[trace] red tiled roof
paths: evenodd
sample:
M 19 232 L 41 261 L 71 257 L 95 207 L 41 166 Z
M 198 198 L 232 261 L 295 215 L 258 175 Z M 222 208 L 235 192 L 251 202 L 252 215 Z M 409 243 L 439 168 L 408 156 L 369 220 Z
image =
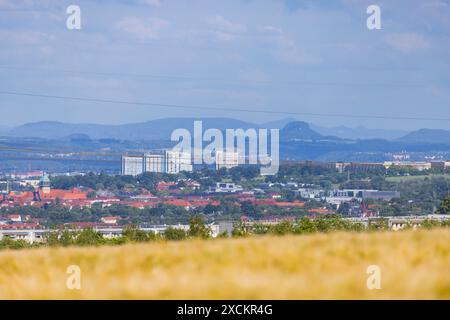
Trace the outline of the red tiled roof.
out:
M 5 230 L 11 230 L 28 229 L 32 229 L 37 227 L 38 225 L 38 223 L 18 223 L 16 224 L 12 224 L 0 225 L 0 229 Z
M 325 214 L 332 213 L 331 211 L 325 208 L 311 208 L 313 209 L 309 209 L 308 212 L 313 213 Z

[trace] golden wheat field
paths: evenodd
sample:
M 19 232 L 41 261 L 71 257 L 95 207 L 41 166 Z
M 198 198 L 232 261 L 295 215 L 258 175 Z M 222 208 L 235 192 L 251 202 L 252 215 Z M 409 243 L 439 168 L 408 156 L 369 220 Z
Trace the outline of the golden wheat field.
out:
M 201 240 L 139 244 L 111 247 L 79 248 L 46 248 L 18 251 L 0 251 L 0 299 L 219 299 L 408 299 L 450 299 L 450 230 L 367 233 L 354 234 L 350 233 L 322 234 L 305 236 L 263 237 L 239 239 Z M 81 289 L 69 290 L 65 284 L 69 276 L 66 272 L 69 265 L 79 265 L 81 272 Z M 369 290 L 365 282 L 369 276 L 366 272 L 369 265 L 379 265 L 381 273 L 381 289 Z

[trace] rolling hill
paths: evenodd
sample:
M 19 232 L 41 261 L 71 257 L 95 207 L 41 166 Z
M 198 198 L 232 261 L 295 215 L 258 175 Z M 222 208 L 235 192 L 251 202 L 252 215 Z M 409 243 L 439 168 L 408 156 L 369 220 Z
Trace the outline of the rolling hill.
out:
M 450 130 L 434 129 L 421 129 L 409 133 L 402 137 L 397 139 L 397 141 L 407 143 L 424 143 L 445 144 L 450 145 Z
M 178 128 L 185 128 L 191 131 L 193 130 L 193 124 L 194 120 L 203 120 L 204 131 L 208 128 L 217 128 L 221 130 L 228 128 L 255 128 L 255 124 L 229 118 L 206 118 L 202 119 L 194 118 L 166 118 L 139 123 L 134 123 L 118 125 L 84 124 L 75 124 L 49 121 L 30 123 L 22 125 L 11 130 L 7 134 L 8 136 L 23 137 L 35 137 L 42 138 L 59 139 L 76 134 L 83 134 L 88 136 L 92 139 L 103 139 L 108 138 L 124 140 L 169 140 L 171 132 Z

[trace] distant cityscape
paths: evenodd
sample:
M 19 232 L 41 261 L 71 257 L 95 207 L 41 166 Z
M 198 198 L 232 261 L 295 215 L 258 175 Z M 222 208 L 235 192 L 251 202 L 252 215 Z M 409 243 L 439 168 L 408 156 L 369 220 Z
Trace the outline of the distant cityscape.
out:
M 211 227 L 213 237 L 223 232 L 231 233 L 236 223 L 275 223 L 305 216 L 314 217 L 338 214 L 355 223 L 387 218 L 392 228 L 400 228 L 406 220 L 418 223 L 427 217 L 438 219 L 437 209 L 441 200 L 448 194 L 448 175 L 450 171 L 450 156 L 447 145 L 431 144 L 425 146 L 418 142 L 399 142 L 370 140 L 352 141 L 319 134 L 303 122 L 293 121 L 282 124 L 280 150 L 282 154 L 280 172 L 272 176 L 260 176 L 258 166 L 248 164 L 248 150 L 218 149 L 211 153 L 213 162 L 208 164 L 195 161 L 193 153 L 173 150 L 173 144 L 165 140 L 135 141 L 108 139 L 91 140 L 88 136 L 76 134 L 65 139 L 5 138 L 0 160 L 0 237 L 26 238 L 30 241 L 41 241 L 50 226 L 75 230 L 94 228 L 107 237 L 119 236 L 127 225 L 136 225 L 144 231 L 163 234 L 168 227 L 187 229 L 190 215 L 201 215 Z M 425 194 L 422 186 L 414 184 L 414 180 L 394 180 L 429 176 L 433 194 Z M 332 161 L 321 155 L 328 155 L 345 161 Z M 166 132 L 172 120 L 163 121 Z M 346 161 L 350 158 L 362 159 L 358 161 Z
M 367 223 L 371 219 L 376 219 L 387 215 L 380 212 L 381 205 L 403 197 L 399 190 L 383 190 L 371 188 L 325 188 L 313 183 L 306 183 L 292 179 L 286 182 L 252 180 L 251 186 L 246 182 L 247 187 L 220 178 L 205 186 L 201 179 L 211 179 L 207 172 L 232 172 L 241 168 L 244 175 L 252 168 L 240 164 L 238 151 L 226 155 L 222 152 L 216 152 L 216 163 L 204 173 L 204 169 L 195 169 L 189 154 L 167 150 L 156 153 L 145 153 L 140 156 L 122 155 L 122 177 L 132 177 L 133 191 L 124 189 L 115 191 L 104 185 L 91 187 L 77 183 L 74 187 L 54 188 L 51 184 L 58 184 L 58 180 L 85 178 L 99 179 L 102 175 L 83 173 L 62 173 L 49 175 L 42 171 L 2 174 L 0 182 L 1 193 L 0 204 L 0 238 L 6 236 L 29 241 L 43 241 L 44 234 L 49 225 L 49 221 L 26 213 L 33 207 L 39 210 L 46 210 L 55 206 L 67 210 L 69 218 L 60 225 L 76 229 L 89 227 L 94 228 L 109 237 L 120 235 L 124 226 L 131 222 L 126 213 L 118 215 L 108 215 L 106 209 L 117 208 L 116 213 L 127 207 L 142 211 L 163 208 L 177 207 L 187 212 L 220 212 L 225 200 L 234 203 L 242 208 L 249 206 L 253 208 L 273 208 L 275 216 L 259 217 L 256 221 L 267 223 L 289 219 L 296 215 L 325 215 L 339 213 L 354 221 Z M 326 163 L 307 161 L 304 162 L 287 163 L 283 166 L 311 170 L 324 170 L 329 175 L 338 175 L 343 177 L 355 175 L 373 174 L 390 170 L 407 170 L 400 175 L 438 170 L 445 172 L 450 169 L 450 161 L 417 162 L 407 161 L 393 161 L 381 163 Z M 248 212 L 244 210 L 239 214 L 219 219 L 215 218 L 210 221 L 216 237 L 220 232 L 232 230 L 233 221 L 237 219 L 243 221 L 256 220 L 247 216 Z M 154 224 L 150 221 L 141 221 L 140 225 L 143 230 L 162 233 L 168 227 L 187 228 L 186 222 L 180 219 L 174 224 Z M 78 219 L 71 221 L 71 213 L 97 208 L 102 212 L 94 220 Z M 152 191 L 138 184 L 141 176 L 164 174 L 155 180 Z M 401 218 L 391 217 L 391 221 L 398 221 L 391 226 L 397 228 L 411 219 L 419 221 L 416 215 Z M 196 180 L 193 176 L 196 172 L 203 173 Z

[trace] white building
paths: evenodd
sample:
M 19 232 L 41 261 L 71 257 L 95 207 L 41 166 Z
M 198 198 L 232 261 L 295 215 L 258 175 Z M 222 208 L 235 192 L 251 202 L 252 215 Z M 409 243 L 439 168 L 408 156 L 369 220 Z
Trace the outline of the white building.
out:
M 242 186 L 232 183 L 216 183 L 216 186 L 212 187 L 209 188 L 208 193 L 239 193 L 243 192 L 243 190 Z
M 174 174 L 178 173 L 182 171 L 186 171 L 190 172 L 193 170 L 191 156 L 189 153 L 178 152 L 172 151 L 166 151 L 165 154 L 165 172 L 170 174 Z
M 432 166 L 431 162 L 412 162 L 392 161 L 385 161 L 384 164 L 385 168 L 388 169 L 392 167 L 415 169 L 419 171 L 428 170 L 432 168 Z
M 122 175 L 130 175 L 135 176 L 143 173 L 144 171 L 143 157 L 141 156 L 122 156 Z
M 222 168 L 226 168 L 229 169 L 235 167 L 239 165 L 239 156 L 238 152 L 223 150 L 219 150 L 215 152 L 216 171 Z
M 164 153 L 150 154 L 145 154 L 141 156 L 122 156 L 122 169 L 121 171 L 122 175 L 130 175 L 135 176 L 147 172 L 164 173 L 175 174 L 184 171 L 193 171 L 191 156 L 189 153 L 185 153 L 173 151 L 165 151 Z
M 165 172 L 165 158 L 163 154 L 145 154 L 144 157 L 144 171 L 147 172 L 153 172 L 160 173 Z

